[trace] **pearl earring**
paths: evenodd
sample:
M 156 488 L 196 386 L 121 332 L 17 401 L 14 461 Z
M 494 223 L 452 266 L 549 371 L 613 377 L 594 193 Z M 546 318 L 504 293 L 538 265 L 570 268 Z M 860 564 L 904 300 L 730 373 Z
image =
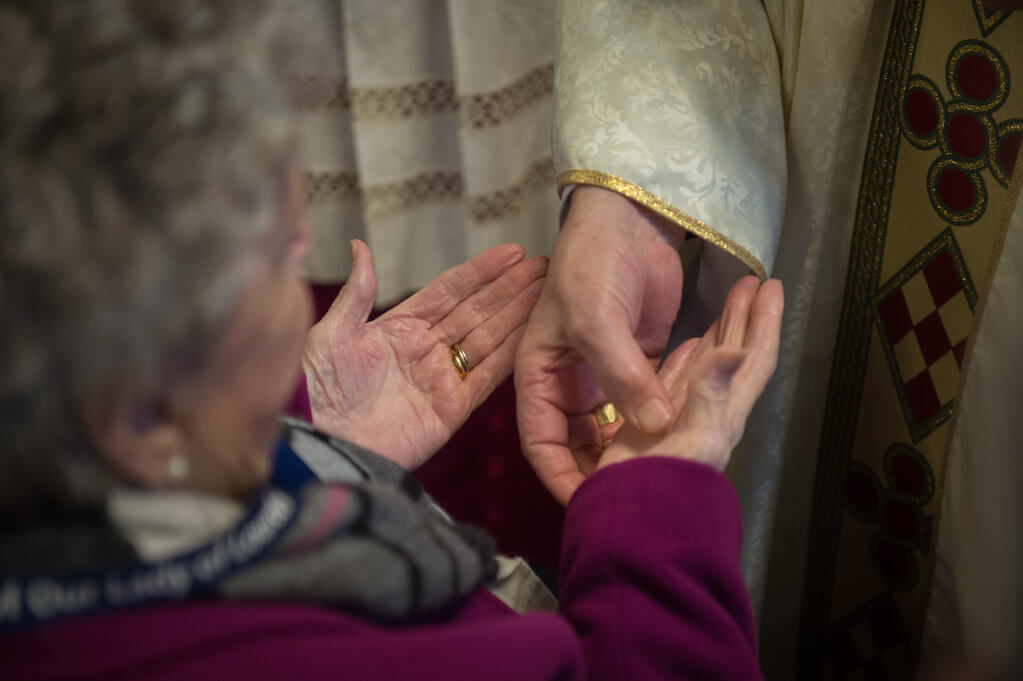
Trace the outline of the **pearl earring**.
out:
M 187 477 L 189 470 L 189 461 L 182 455 L 178 454 L 171 457 L 168 461 L 168 472 L 172 480 L 180 482 Z

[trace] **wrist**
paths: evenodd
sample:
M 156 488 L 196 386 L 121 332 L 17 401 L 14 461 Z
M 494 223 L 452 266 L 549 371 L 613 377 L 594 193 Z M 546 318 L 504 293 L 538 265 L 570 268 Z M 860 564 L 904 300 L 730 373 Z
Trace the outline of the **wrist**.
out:
M 719 472 L 724 472 L 730 459 L 730 452 L 722 452 L 715 448 L 707 449 L 698 446 L 685 448 L 681 450 L 670 444 L 661 444 L 654 446 L 638 448 L 622 444 L 612 444 L 605 451 L 598 462 L 596 470 L 620 463 L 654 456 L 690 462 L 707 466 Z
M 564 222 L 563 232 L 598 221 L 606 222 L 620 226 L 633 233 L 633 237 L 662 241 L 669 244 L 673 249 L 678 250 L 685 238 L 687 233 L 683 227 L 649 210 L 645 207 L 614 191 L 600 187 L 585 185 L 580 185 L 574 189 Z
M 634 460 L 640 458 L 640 456 L 623 448 L 616 448 L 612 446 L 607 449 L 601 456 L 594 471 L 598 471 L 609 466 Z

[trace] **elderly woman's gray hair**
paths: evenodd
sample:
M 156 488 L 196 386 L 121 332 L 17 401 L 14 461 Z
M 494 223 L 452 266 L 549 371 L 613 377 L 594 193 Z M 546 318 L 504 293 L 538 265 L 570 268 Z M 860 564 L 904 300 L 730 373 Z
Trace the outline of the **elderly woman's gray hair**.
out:
M 86 447 L 80 423 L 83 405 L 146 402 L 176 382 L 187 380 L 202 367 L 238 293 L 245 257 L 276 218 L 293 148 L 281 95 L 270 68 L 281 45 L 271 10 L 261 1 L 241 0 L 0 0 L 0 211 L 0 515 L 0 526 L 16 523 L 21 515 L 69 511 L 67 469 Z

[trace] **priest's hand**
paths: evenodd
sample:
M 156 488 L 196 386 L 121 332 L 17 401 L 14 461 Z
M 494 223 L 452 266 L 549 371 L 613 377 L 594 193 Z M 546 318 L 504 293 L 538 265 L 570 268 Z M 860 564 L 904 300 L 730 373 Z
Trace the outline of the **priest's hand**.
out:
M 542 257 L 525 260 L 522 248 L 511 244 L 494 247 L 440 275 L 420 291 L 375 320 L 367 322 L 376 294 L 376 276 L 369 248 L 360 241 L 352 241 L 353 272 L 325 317 L 309 331 L 303 360 L 314 426 L 375 451 L 407 469 L 417 468 L 446 442 L 476 408 L 511 372 L 514 357 L 528 317 L 540 293 L 548 261 Z M 450 349 L 457 342 L 473 368 L 463 380 L 458 374 Z
M 598 468 L 644 456 L 655 455 L 676 457 L 707 464 L 723 472 L 744 430 L 747 418 L 776 367 L 784 302 L 782 284 L 774 279 L 761 285 L 756 277 L 748 276 L 736 283 L 729 294 L 721 316 L 702 337 L 688 339 L 668 357 L 658 374 L 670 394 L 676 416 L 664 435 L 650 435 L 627 423 L 619 429 L 598 463 Z
M 611 191 L 582 185 L 575 190 L 542 293 L 531 316 L 516 359 L 515 377 L 518 422 L 524 453 L 545 486 L 562 503 L 567 503 L 573 492 L 596 465 L 606 440 L 617 425 L 598 429 L 590 411 L 603 402 L 613 401 L 626 420 L 653 434 L 664 430 L 675 416 L 669 396 L 654 370 L 666 345 L 680 304 L 683 275 L 678 249 L 683 236 L 637 204 Z

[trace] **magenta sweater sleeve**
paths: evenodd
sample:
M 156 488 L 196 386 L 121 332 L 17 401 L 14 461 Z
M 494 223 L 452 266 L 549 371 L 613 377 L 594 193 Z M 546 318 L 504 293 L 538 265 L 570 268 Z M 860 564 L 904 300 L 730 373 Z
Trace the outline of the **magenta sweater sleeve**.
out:
M 741 540 L 740 510 L 734 489 L 723 475 L 701 464 L 654 457 L 607 467 L 590 478 L 575 494 L 567 509 L 561 561 L 561 612 L 570 621 L 581 642 L 589 680 L 644 681 L 659 679 L 760 679 L 752 611 L 738 565 Z
M 456 611 L 438 621 L 386 628 L 330 609 L 290 603 L 196 601 L 86 617 L 0 637 L 0 681 L 63 681 L 70 678 L 187 681 L 195 679 L 262 679 L 287 681 L 416 679 L 424 681 L 585 681 L 589 680 L 650 681 L 657 679 L 716 681 L 759 679 L 752 613 L 738 567 L 740 520 L 735 492 L 722 474 L 702 465 L 658 457 L 614 465 L 594 475 L 582 485 L 567 508 L 561 571 L 561 615 L 542 613 L 517 616 L 481 588 Z

